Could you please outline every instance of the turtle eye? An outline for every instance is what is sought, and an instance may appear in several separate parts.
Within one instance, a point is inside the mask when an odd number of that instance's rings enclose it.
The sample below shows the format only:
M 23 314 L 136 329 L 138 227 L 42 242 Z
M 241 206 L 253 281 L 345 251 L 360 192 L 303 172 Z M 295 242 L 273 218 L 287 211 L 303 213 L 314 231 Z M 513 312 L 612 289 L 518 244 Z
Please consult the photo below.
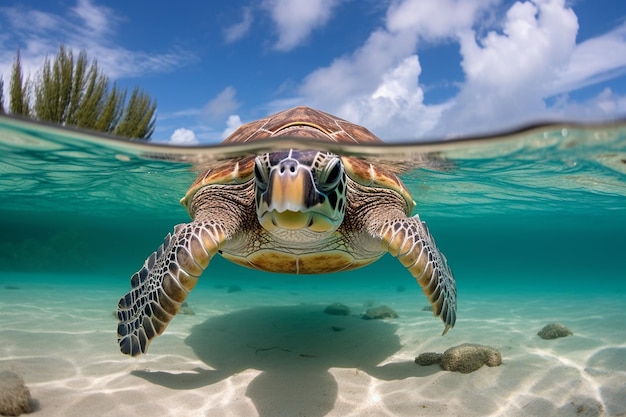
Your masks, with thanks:
M 321 171 L 318 176 L 318 184 L 324 191 L 330 190 L 337 186 L 343 175 L 343 167 L 340 158 L 333 158 Z
M 254 172 L 255 180 L 257 187 L 263 190 L 267 189 L 268 184 L 269 180 L 268 173 L 262 160 L 259 157 L 255 158 Z

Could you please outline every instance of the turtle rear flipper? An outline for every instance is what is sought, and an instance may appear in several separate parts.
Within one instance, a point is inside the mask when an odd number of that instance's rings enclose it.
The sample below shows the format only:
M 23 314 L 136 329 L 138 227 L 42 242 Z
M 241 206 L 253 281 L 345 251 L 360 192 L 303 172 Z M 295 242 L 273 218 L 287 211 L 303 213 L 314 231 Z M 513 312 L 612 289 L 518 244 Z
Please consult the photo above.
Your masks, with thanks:
M 118 343 L 123 353 L 135 356 L 145 353 L 151 340 L 162 333 L 168 324 L 177 313 L 188 294 L 193 288 L 202 272 L 208 265 L 212 257 L 218 250 L 220 245 L 224 240 L 224 234 L 214 222 L 197 222 L 188 224 L 181 224 L 176 226 L 173 234 L 168 234 L 159 248 L 147 258 L 142 268 L 131 277 L 132 289 L 120 299 L 118 306 Z

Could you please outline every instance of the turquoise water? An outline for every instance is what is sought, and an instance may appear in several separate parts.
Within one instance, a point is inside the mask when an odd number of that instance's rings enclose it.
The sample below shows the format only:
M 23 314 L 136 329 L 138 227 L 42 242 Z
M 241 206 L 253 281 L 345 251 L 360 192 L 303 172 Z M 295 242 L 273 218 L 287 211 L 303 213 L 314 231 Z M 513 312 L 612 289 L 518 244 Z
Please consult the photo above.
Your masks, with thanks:
M 626 233 L 626 126 L 611 125 L 577 129 L 558 126 L 532 129 L 524 133 L 481 140 L 459 141 L 441 146 L 409 144 L 400 148 L 376 149 L 375 154 L 403 162 L 403 179 L 417 202 L 416 212 L 426 221 L 453 268 L 462 297 L 463 291 L 477 288 L 502 292 L 520 289 L 532 291 L 623 291 L 626 285 L 625 237 Z M 126 280 L 176 224 L 190 220 L 179 201 L 199 170 L 189 163 L 162 161 L 164 147 L 153 149 L 107 139 L 22 124 L 7 118 L 0 131 L 0 221 L 4 238 L 0 242 L 0 268 L 4 273 L 23 272 L 109 275 L 111 280 Z M 395 260 L 385 258 L 381 264 L 350 274 L 376 281 L 379 272 L 391 267 L 403 275 Z M 216 149 L 192 149 L 169 155 L 174 159 L 206 160 L 219 153 Z M 224 268 L 246 279 L 273 280 L 269 275 L 228 266 L 224 261 L 210 268 Z M 428 165 L 426 169 L 411 169 L 410 164 Z M 422 150 L 428 154 L 424 163 Z
M 417 203 L 416 212 L 425 220 L 455 274 L 458 288 L 459 311 L 457 327 L 471 333 L 472 322 L 463 320 L 480 304 L 496 322 L 532 309 L 561 301 L 596 304 L 593 310 L 602 324 L 605 305 L 610 305 L 612 320 L 621 306 L 626 310 L 626 125 L 568 126 L 563 124 L 537 127 L 509 135 L 434 143 L 410 143 L 378 148 L 342 147 L 344 152 L 368 156 L 403 170 L 401 176 Z M 0 332 L 18 332 L 13 306 L 49 305 L 73 331 L 80 333 L 79 315 L 109 316 L 119 297 L 129 290 L 129 279 L 175 224 L 190 221 L 179 201 L 204 162 L 250 150 L 233 148 L 171 148 L 128 143 L 69 130 L 43 126 L 2 117 L 0 125 Z M 407 316 L 416 317 L 440 333 L 440 322 L 420 312 L 426 302 L 413 279 L 396 260 L 388 256 L 361 270 L 323 276 L 286 276 L 248 270 L 215 258 L 190 299 L 205 327 L 214 325 L 210 318 L 221 311 L 230 313 L 230 320 L 253 320 L 233 312 L 233 300 L 224 297 L 225 288 L 236 284 L 245 291 L 254 288 L 259 294 L 237 306 L 276 305 L 341 301 L 356 296 L 366 299 L 401 297 L 397 307 Z M 114 319 L 101 327 L 98 346 L 112 358 L 118 357 Z M 6 362 L 18 366 L 26 360 L 17 353 L 26 348 L 17 344 L 0 351 Z M 626 406 L 617 399 L 622 391 L 602 403 L 607 415 L 615 415 Z M 316 373 L 317 382 L 336 384 L 331 392 L 336 400 L 342 384 L 328 380 L 326 373 Z M 617 356 L 621 372 L 626 372 L 626 347 L 620 346 Z M 65 305 L 62 298 L 87 300 L 86 306 Z M 606 329 L 617 333 L 617 339 L 626 340 L 626 328 Z M 566 317 L 576 318 L 577 311 L 568 304 Z M 327 415 L 332 405 L 308 415 Z M 143 376 L 142 382 L 159 383 L 159 378 Z M 48 312 L 42 307 L 40 321 L 44 325 Z M 257 404 L 259 415 L 272 415 Z M 202 358 L 193 339 L 186 339 Z M 63 319 L 63 309 L 68 308 L 70 319 Z M 546 320 L 559 319 L 552 310 Z M 394 334 L 394 328 L 386 328 L 382 334 Z M 159 337 L 150 348 L 158 351 Z M 289 146 L 307 146 L 294 140 Z M 52 374 L 62 368 L 51 365 Z M 253 401 L 263 396 L 250 394 Z

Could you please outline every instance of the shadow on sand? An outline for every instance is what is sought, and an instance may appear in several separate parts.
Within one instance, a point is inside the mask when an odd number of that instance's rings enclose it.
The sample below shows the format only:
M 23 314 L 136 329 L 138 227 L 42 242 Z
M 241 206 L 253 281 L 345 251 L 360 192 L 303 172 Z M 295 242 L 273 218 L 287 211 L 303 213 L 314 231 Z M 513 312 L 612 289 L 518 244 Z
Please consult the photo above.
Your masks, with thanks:
M 287 415 L 324 416 L 331 410 L 337 400 L 338 384 L 334 377 L 328 372 L 330 368 L 355 368 L 381 380 L 395 380 L 429 375 L 438 371 L 432 367 L 418 367 L 411 361 L 377 366 L 400 348 L 400 341 L 396 334 L 397 326 L 392 322 L 372 320 L 363 320 L 357 316 L 332 316 L 323 313 L 324 306 L 314 305 L 300 305 L 283 307 L 261 307 L 242 310 L 209 319 L 194 327 L 185 341 L 202 361 L 214 369 L 198 369 L 193 373 L 174 374 L 166 372 L 133 371 L 133 374 L 154 383 L 174 389 L 191 389 L 216 383 L 247 369 L 255 369 L 262 372 L 247 387 L 246 395 L 253 401 L 260 416 L 272 416 L 280 409 Z

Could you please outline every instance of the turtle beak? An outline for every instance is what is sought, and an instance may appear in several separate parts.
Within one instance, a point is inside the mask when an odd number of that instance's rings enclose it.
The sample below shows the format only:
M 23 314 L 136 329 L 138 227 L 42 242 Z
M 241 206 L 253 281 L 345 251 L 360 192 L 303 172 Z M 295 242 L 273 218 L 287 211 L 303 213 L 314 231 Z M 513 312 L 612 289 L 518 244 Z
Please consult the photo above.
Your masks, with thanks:
M 277 227 L 292 230 L 298 230 L 306 227 L 310 224 L 311 213 L 305 212 L 311 203 L 307 197 L 311 192 L 313 185 L 310 172 L 302 167 L 298 166 L 297 161 L 283 161 L 270 175 L 268 191 L 267 195 L 268 199 L 268 207 L 273 213 L 273 221 Z
M 257 180 L 256 197 L 256 204 L 258 220 L 262 227 L 270 233 L 279 230 L 304 231 L 316 233 L 326 233 L 335 231 L 343 219 L 343 211 L 339 217 L 336 211 L 329 203 L 328 197 L 319 191 L 316 185 L 314 173 L 308 159 L 302 164 L 297 158 L 293 158 L 290 151 L 289 155 L 267 170 L 263 167 L 255 168 L 255 176 Z
M 300 211 L 306 207 L 305 196 L 305 188 L 312 185 L 310 181 L 310 174 L 305 170 L 295 165 L 291 165 L 285 168 L 282 164 L 277 169 L 273 170 L 270 178 L 269 195 L 268 195 L 271 207 L 278 212 L 291 211 Z

